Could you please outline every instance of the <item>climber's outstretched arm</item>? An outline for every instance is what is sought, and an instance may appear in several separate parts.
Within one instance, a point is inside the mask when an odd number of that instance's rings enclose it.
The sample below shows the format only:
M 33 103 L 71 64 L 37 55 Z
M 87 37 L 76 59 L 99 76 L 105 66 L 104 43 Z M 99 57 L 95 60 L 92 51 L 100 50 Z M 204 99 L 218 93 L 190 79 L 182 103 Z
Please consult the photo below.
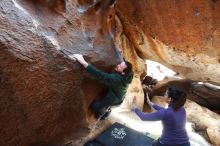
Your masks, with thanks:
M 98 69 L 94 66 L 91 64 L 90 64 L 84 60 L 83 56 L 80 54 L 75 54 L 70 56 L 71 58 L 76 60 L 85 67 L 89 74 L 93 76 L 95 79 L 108 86 L 113 86 L 117 85 L 120 81 L 120 78 L 118 74 L 112 74 L 104 72 Z

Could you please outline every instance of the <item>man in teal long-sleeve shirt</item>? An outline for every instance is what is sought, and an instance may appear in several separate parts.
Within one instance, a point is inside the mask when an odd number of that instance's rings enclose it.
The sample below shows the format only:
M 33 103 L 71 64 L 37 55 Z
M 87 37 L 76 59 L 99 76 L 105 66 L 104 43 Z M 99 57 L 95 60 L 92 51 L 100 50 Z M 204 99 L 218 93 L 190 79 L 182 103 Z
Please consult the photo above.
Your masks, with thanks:
M 81 54 L 75 54 L 70 57 L 74 59 L 75 59 L 81 64 L 85 67 L 89 74 L 91 75 L 97 80 L 101 83 L 107 86 L 108 86 L 108 91 L 107 95 L 103 98 L 95 101 L 92 104 L 92 108 L 95 113 L 97 118 L 101 115 L 103 115 L 110 106 L 118 105 L 122 103 L 123 100 L 128 86 L 131 82 L 133 78 L 133 75 L 132 64 L 126 61 L 121 63 L 116 66 L 115 70 L 116 72 L 111 73 L 107 73 L 100 70 L 93 66 L 93 65 L 86 62 Z

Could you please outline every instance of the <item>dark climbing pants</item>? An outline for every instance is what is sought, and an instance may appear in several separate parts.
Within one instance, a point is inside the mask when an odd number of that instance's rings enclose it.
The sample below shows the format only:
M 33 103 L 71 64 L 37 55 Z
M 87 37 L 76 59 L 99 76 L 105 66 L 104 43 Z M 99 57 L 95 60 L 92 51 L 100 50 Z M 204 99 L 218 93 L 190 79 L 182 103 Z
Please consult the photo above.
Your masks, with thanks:
M 157 140 L 153 142 L 152 146 L 190 146 L 190 143 L 188 142 L 183 144 L 175 145 L 171 145 L 163 144 L 158 140 Z
M 97 119 L 100 115 L 102 115 L 106 113 L 105 117 L 106 115 L 107 117 L 110 113 L 110 110 L 108 112 L 107 109 L 110 109 L 111 105 L 112 106 L 118 105 L 122 102 L 117 102 L 113 99 L 109 97 L 107 97 L 97 100 L 94 101 L 91 106 L 92 110 L 95 112 L 96 116 Z

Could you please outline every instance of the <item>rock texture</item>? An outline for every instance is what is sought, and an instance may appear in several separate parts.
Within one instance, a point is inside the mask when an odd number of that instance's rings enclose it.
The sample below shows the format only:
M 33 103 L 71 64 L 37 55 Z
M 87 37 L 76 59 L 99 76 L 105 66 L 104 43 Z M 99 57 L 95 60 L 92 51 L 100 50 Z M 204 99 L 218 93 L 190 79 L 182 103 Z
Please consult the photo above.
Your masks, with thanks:
M 189 121 L 195 124 L 195 131 L 199 132 L 200 133 L 205 137 L 205 135 L 208 135 L 208 139 L 209 138 L 211 143 L 215 146 L 218 146 L 220 143 L 220 136 L 219 138 L 220 130 L 220 116 L 217 114 L 201 106 L 200 106 L 194 102 L 188 100 L 185 105 L 187 114 L 188 121 Z
M 195 80 L 206 81 L 211 81 L 217 83 L 220 81 L 220 62 L 219 64 L 220 53 L 219 49 L 220 45 L 220 1 L 207 0 L 203 1 L 172 0 L 168 1 L 154 0 L 142 0 L 138 1 L 128 0 L 119 0 L 116 4 L 116 12 L 122 22 L 124 29 L 124 33 L 132 43 L 139 56 L 152 60 L 157 61 L 169 67 L 188 78 Z
M 191 95 L 191 100 L 195 101 L 199 104 L 204 106 L 207 107 L 213 111 L 217 112 L 215 113 L 220 113 L 220 109 L 219 105 L 220 101 L 220 88 L 207 83 L 203 83 L 199 82 L 199 83 L 196 82 L 192 84 Z
M 9 146 L 15 145 L 30 146 L 38 146 L 63 145 L 72 141 L 74 145 L 79 145 L 73 142 L 88 133 L 88 122 L 90 115 L 89 106 L 94 99 L 103 91 L 103 88 L 91 78 L 79 64 L 69 59 L 66 54 L 79 53 L 83 54 L 87 61 L 91 62 L 101 69 L 109 71 L 111 67 L 119 62 L 116 56 L 115 49 L 116 45 L 122 52 L 124 57 L 134 65 L 134 70 L 138 77 L 144 74 L 145 65 L 143 59 L 149 59 L 154 60 L 171 67 L 176 71 L 190 79 L 207 81 L 211 81 L 216 83 L 220 83 L 220 64 L 219 62 L 220 32 L 219 28 L 220 24 L 220 1 L 206 0 L 208 1 L 192 1 L 182 0 L 178 1 L 142 0 L 138 1 L 128 0 L 120 0 L 115 2 L 114 0 L 34 0 L 0 0 L 0 7 L 0 126 L 0 145 Z
M 48 1 L 32 0 L 28 1 L 24 0 L 1 0 L 0 4 L 0 99 L 0 145 L 9 146 L 19 145 L 20 146 L 46 146 L 63 145 L 72 141 L 74 146 L 75 140 L 86 135 L 89 131 L 87 117 L 89 105 L 102 88 L 89 77 L 79 64 L 69 59 L 65 54 L 76 53 L 80 53 L 84 55 L 88 61 L 92 62 L 102 69 L 108 69 L 118 62 L 114 50 L 112 40 L 109 34 L 104 35 L 102 34 L 106 29 L 101 30 L 103 25 L 106 20 L 101 21 L 102 18 L 108 18 L 108 12 L 111 10 L 106 10 L 104 15 L 95 12 L 94 10 L 88 13 L 79 13 L 77 9 L 81 4 L 76 1 L 52 0 Z

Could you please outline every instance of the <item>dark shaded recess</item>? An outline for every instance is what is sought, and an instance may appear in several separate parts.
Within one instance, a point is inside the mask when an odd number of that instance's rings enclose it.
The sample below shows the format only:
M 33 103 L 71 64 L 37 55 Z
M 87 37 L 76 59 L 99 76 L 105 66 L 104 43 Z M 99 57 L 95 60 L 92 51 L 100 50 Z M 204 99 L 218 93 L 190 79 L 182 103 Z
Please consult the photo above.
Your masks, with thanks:
M 111 6 L 117 1 L 115 0 L 110 0 L 108 4 L 110 6 Z
M 219 0 L 210 0 L 215 3 Z
M 100 1 L 98 2 L 94 5 L 94 8 L 97 12 L 101 7 L 101 2 Z

